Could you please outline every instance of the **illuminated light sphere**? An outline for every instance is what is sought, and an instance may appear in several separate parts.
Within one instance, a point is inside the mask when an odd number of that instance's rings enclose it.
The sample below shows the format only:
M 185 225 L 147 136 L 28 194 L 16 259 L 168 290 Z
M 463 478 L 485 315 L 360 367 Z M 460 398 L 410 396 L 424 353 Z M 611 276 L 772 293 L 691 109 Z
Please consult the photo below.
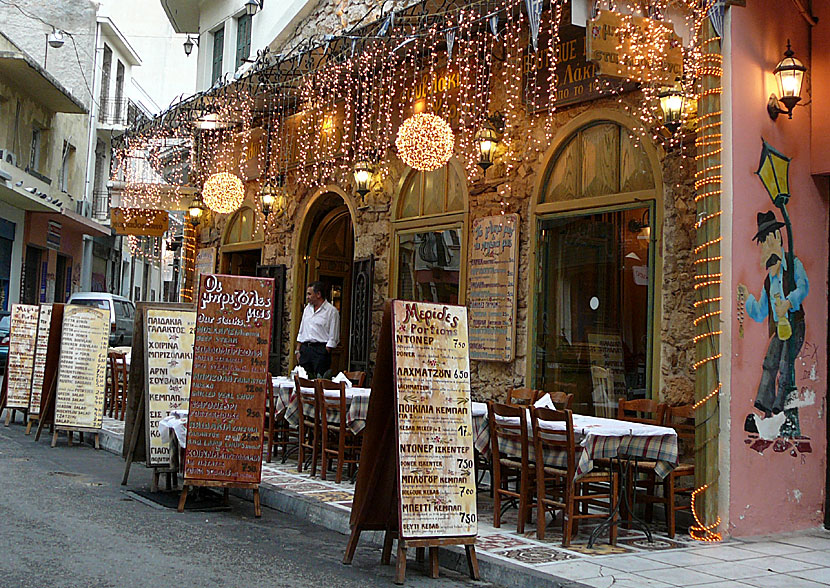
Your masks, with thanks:
M 437 115 L 426 113 L 418 113 L 405 120 L 399 128 L 396 141 L 398 153 L 403 162 L 413 168 L 420 171 L 432 171 L 445 165 L 453 154 L 455 138 L 451 127 L 447 121 Z
M 225 172 L 221 172 L 212 175 L 205 181 L 202 192 L 202 199 L 206 206 L 215 212 L 225 214 L 233 212 L 241 206 L 245 196 L 245 191 L 242 181 L 235 175 Z

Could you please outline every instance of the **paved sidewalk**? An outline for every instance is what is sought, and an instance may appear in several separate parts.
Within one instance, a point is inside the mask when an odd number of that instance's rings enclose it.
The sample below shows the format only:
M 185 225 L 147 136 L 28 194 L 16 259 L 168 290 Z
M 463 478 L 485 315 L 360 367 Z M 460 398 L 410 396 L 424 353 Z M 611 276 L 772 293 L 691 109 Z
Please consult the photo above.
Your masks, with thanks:
M 785 535 L 731 540 L 717 544 L 703 544 L 693 541 L 681 531 L 674 540 L 656 534 L 655 543 L 649 544 L 641 534 L 621 529 L 617 546 L 609 546 L 604 535 L 594 549 L 587 549 L 584 536 L 568 549 L 561 548 L 561 536 L 553 526 L 544 542 L 536 540 L 534 526 L 528 526 L 523 536 L 515 533 L 515 510 L 508 511 L 500 529 L 492 527 L 492 511 L 487 500 L 482 498 L 479 505 L 479 534 L 477 548 L 484 578 L 498 584 L 536 588 L 540 586 L 616 588 L 666 588 L 696 586 L 711 588 L 816 588 L 830 586 L 830 532 L 820 529 Z M 263 463 L 262 501 L 264 505 L 297 515 L 346 535 L 354 485 L 348 482 L 337 484 L 297 472 L 295 460 L 282 465 L 276 458 L 273 464 Z M 101 447 L 119 454 L 123 436 L 123 423 L 106 418 Z M 460 571 L 465 567 L 464 556 L 450 549 L 442 553 L 441 564 Z M 142 464 L 135 464 L 130 479 L 131 487 L 149 477 Z

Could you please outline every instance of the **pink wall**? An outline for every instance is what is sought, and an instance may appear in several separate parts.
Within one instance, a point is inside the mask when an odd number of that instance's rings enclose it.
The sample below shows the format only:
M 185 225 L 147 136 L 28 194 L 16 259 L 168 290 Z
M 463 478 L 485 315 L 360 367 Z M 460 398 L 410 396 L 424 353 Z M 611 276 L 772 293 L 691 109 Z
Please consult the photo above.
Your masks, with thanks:
M 70 257 L 72 265 L 72 292 L 80 291 L 81 267 L 83 256 L 83 233 L 71 226 L 69 221 L 58 214 L 28 213 L 27 218 L 26 242 L 45 249 L 49 220 L 54 220 L 62 224 L 61 235 L 60 253 Z M 57 255 L 55 251 L 48 250 L 48 280 L 54 283 L 57 261 Z M 54 284 L 50 284 L 47 288 L 47 302 L 54 301 Z
M 749 0 L 745 8 L 733 7 L 731 35 L 732 119 L 731 139 L 733 156 L 732 177 L 732 283 L 724 285 L 724 304 L 733 304 L 731 331 L 732 340 L 730 474 L 729 534 L 740 536 L 764 534 L 817 526 L 822 523 L 825 480 L 826 440 L 825 412 L 826 400 L 828 217 L 828 191 L 825 179 L 811 177 L 811 106 L 796 108 L 792 121 L 781 115 L 775 123 L 768 117 L 765 106 L 770 93 L 776 91 L 772 70 L 783 55 L 789 37 L 797 56 L 810 68 L 808 26 L 788 0 Z M 761 246 L 752 240 L 758 229 L 756 214 L 771 211 L 782 221 L 781 212 L 775 208 L 756 174 L 763 138 L 781 153 L 792 158 L 790 169 L 791 203 L 787 206 L 793 223 L 794 254 L 804 265 L 811 289 L 803 303 L 806 329 L 804 343 L 795 364 L 801 434 L 808 439 L 782 437 L 774 415 L 762 423 L 763 412 L 754 407 L 770 338 L 766 321 L 759 323 L 744 314 L 744 337 L 740 337 L 736 293 L 737 284 L 744 284 L 756 298 L 760 297 L 766 273 L 761 264 Z M 754 415 L 762 434 L 753 435 L 744 431 L 747 415 Z M 813 101 L 830 99 L 830 95 L 819 96 L 813 93 Z M 824 36 L 830 22 L 819 23 Z M 786 230 L 781 233 L 786 247 Z M 829 158 L 826 152 L 814 155 Z

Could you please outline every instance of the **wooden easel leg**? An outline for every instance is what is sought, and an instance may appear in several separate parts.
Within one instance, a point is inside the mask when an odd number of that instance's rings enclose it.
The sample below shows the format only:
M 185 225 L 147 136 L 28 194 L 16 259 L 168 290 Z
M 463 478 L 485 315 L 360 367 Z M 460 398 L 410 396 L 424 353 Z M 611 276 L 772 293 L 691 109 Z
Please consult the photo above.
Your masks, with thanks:
M 474 545 L 465 545 L 466 556 L 471 579 L 476 580 L 480 580 L 479 568 L 478 564 Z
M 172 474 L 168 471 L 165 476 L 165 487 L 168 492 L 172 490 Z
M 58 433 L 57 431 L 53 431 L 52 436 L 51 446 L 52 448 L 56 447 L 58 435 Z
M 69 447 L 73 446 L 74 436 L 74 431 L 67 431 L 68 445 Z
M 417 547 L 416 550 L 416 562 L 419 563 L 423 563 L 425 560 L 425 548 L 423 547 Z
M 79 437 L 79 443 L 82 444 L 84 443 L 84 435 L 83 431 L 78 433 Z
M 381 565 L 389 565 L 391 560 L 391 556 L 393 540 L 393 534 L 391 530 L 386 530 L 384 537 L 384 541 L 381 560 Z
M 157 469 L 153 470 L 151 485 L 151 492 L 155 493 L 159 491 L 158 480 L 159 482 L 159 473 Z
M 6 409 L 6 411 L 5 427 L 9 426 L 11 421 L 12 411 L 11 409 Z
M 260 497 L 260 493 L 259 488 L 255 488 L 253 491 L 254 504 L 255 512 L 255 517 L 259 519 L 262 515 Z
M 34 422 L 34 420 L 30 418 L 28 421 L 25 433 L 27 436 L 31 434 L 31 430 Z
M 359 527 L 355 526 L 352 529 L 346 548 L 343 561 L 343 565 L 351 565 L 354 556 L 361 532 Z M 386 531 L 386 537 L 389 538 L 389 531 Z M 386 547 L 386 539 L 384 545 L 384 551 Z M 390 544 L 391 549 L 391 540 L 389 540 Z
M 188 493 L 189 487 L 185 485 L 183 486 L 177 510 L 181 514 L 184 510 L 185 505 Z
M 94 438 L 94 447 L 96 450 L 100 450 L 100 435 L 99 433 L 95 433 Z
M 229 503 L 229 489 L 224 487 L 223 492 L 223 505 L 228 507 Z
M 404 583 L 406 570 L 406 553 L 407 549 L 403 546 L 403 542 L 399 540 L 398 544 L 396 566 L 396 571 L 394 583 L 400 585 Z
M 130 443 L 126 458 L 125 470 L 121 485 L 126 485 L 127 483 L 139 434 L 139 429 L 143 427 L 144 403 L 144 395 L 142 394 L 139 399 L 139 403 L 137 408 L 135 421 L 131 433 Z M 157 490 L 157 479 L 156 481 L 156 492 Z
M 434 579 L 439 577 L 438 552 L 438 547 L 432 545 L 429 549 L 429 564 L 428 573 L 429 577 Z

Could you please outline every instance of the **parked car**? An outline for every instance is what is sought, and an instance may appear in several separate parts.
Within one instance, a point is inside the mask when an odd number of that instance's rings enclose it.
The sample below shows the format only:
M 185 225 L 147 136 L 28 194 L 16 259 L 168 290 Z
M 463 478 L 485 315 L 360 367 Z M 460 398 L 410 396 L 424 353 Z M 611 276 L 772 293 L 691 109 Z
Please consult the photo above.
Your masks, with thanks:
M 10 311 L 2 311 L 0 314 L 0 373 L 5 373 L 9 349 L 10 317 Z
M 68 304 L 89 306 L 110 311 L 111 329 L 109 341 L 109 346 L 129 346 L 132 342 L 135 308 L 133 302 L 124 297 L 112 294 L 99 292 L 80 292 L 71 295 Z

